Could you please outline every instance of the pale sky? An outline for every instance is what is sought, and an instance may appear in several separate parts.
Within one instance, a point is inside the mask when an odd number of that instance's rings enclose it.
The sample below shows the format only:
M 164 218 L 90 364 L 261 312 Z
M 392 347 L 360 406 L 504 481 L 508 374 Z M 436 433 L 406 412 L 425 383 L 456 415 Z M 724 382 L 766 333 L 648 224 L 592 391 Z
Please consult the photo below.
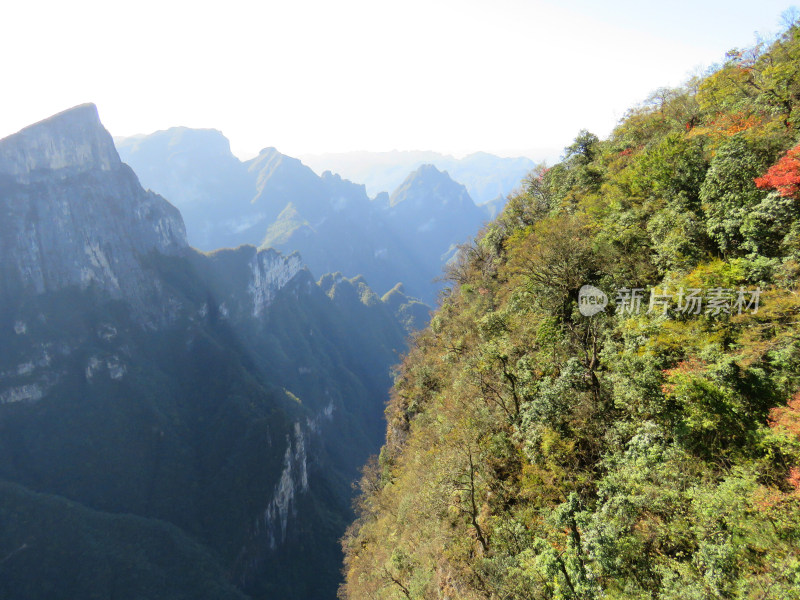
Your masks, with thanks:
M 94 102 L 107 129 L 119 137 L 177 126 L 219 128 L 231 141 L 233 152 L 245 158 L 270 145 L 289 155 L 357 150 L 430 150 L 461 155 L 479 150 L 539 159 L 568 144 L 582 127 L 605 137 L 626 110 L 658 87 L 681 84 L 690 74 L 721 60 L 727 49 L 752 45 L 756 32 L 767 35 L 777 31 L 788 1 L 616 0 L 611 1 L 479 0 L 216 0 L 119 2 L 86 0 L 48 2 L 8 0 L 0 12 L 0 137 L 76 104 Z

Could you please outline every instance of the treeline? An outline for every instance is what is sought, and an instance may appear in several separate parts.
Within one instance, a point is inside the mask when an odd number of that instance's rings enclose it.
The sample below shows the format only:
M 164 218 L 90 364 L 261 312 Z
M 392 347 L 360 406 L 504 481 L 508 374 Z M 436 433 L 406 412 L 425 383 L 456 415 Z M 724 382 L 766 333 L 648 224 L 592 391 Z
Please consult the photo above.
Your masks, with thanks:
M 341 598 L 633 599 L 800 598 L 800 299 L 797 280 L 800 267 L 800 25 L 794 23 L 771 43 L 729 53 L 721 66 L 677 89 L 662 89 L 627 115 L 606 141 L 583 130 L 557 166 L 537 168 L 449 273 L 452 284 L 429 328 L 418 335 L 398 372 L 388 414 L 387 440 L 379 458 L 364 469 L 357 520 L 343 540 L 346 558 Z

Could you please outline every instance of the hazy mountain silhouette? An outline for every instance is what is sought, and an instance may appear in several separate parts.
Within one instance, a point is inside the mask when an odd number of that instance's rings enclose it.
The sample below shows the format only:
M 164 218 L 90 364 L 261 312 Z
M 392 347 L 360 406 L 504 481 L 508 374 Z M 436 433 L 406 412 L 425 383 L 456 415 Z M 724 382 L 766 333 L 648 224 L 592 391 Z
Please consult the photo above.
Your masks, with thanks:
M 442 170 L 446 170 L 454 180 L 464 184 L 475 203 L 481 205 L 499 198 L 504 199 L 536 164 L 525 157 L 510 158 L 500 157 L 480 151 L 456 160 L 453 156 L 427 151 L 393 151 L 389 152 L 354 152 L 305 155 L 300 158 L 317 172 L 329 170 L 339 173 L 344 177 L 364 183 L 369 193 L 374 195 L 382 191 L 390 191 L 396 189 L 410 172 L 425 164 L 431 164 Z
M 116 140 L 122 158 L 141 174 L 142 184 L 157 192 L 170 193 L 185 217 L 189 242 L 204 250 L 236 246 L 243 243 L 276 248 L 285 252 L 299 251 L 312 273 L 341 272 L 348 277 L 362 276 L 380 294 L 388 291 L 401 281 L 409 294 L 432 304 L 441 285 L 433 281 L 442 275 L 442 268 L 458 244 L 469 240 L 489 217 L 486 211 L 476 208 L 465 188 L 431 165 L 423 165 L 398 186 L 391 198 L 385 193 L 370 199 L 364 185 L 354 183 L 328 171 L 319 176 L 300 161 L 267 147 L 254 159 L 241 163 L 231 154 L 227 141 L 217 131 L 177 128 L 145 136 Z

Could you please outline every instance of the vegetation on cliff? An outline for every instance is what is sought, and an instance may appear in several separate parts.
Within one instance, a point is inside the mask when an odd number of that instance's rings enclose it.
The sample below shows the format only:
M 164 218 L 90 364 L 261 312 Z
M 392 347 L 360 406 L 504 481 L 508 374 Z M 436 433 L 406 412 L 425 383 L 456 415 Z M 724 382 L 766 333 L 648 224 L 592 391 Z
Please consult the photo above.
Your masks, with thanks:
M 364 469 L 356 522 L 342 542 L 347 556 L 341 598 L 661 598 L 800 598 L 800 299 L 797 282 L 800 258 L 800 26 L 792 25 L 771 43 L 729 53 L 724 64 L 680 88 L 658 90 L 646 103 L 630 111 L 606 141 L 582 131 L 556 166 L 536 169 L 450 272 L 452 286 L 427 330 L 420 332 L 398 372 L 388 414 L 387 441 L 379 457 Z

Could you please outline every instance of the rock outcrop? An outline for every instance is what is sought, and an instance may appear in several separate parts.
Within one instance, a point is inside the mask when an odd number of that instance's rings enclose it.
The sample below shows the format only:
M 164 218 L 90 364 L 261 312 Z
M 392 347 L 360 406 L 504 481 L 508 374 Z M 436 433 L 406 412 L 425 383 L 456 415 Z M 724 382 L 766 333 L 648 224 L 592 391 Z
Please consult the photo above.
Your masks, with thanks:
M 120 168 L 122 164 L 110 135 L 101 125 L 96 106 L 91 103 L 74 107 L 28 127 L 0 142 L 0 176 L 10 176 L 19 182 L 29 183 L 40 177 L 51 180 L 55 174 L 65 177 L 79 173 L 93 170 L 112 171 Z
M 138 313 L 149 313 L 160 296 L 160 291 L 142 262 L 153 251 L 167 255 L 177 255 L 188 249 L 184 225 L 178 210 L 157 194 L 143 191 L 133 170 L 120 161 L 110 134 L 103 128 L 94 105 L 81 105 L 44 120 L 0 141 L 0 207 L 3 217 L 0 227 L 0 251 L 3 257 L 0 293 L 13 289 L 42 293 L 74 286 L 84 289 L 92 287 L 117 299 L 126 298 Z

